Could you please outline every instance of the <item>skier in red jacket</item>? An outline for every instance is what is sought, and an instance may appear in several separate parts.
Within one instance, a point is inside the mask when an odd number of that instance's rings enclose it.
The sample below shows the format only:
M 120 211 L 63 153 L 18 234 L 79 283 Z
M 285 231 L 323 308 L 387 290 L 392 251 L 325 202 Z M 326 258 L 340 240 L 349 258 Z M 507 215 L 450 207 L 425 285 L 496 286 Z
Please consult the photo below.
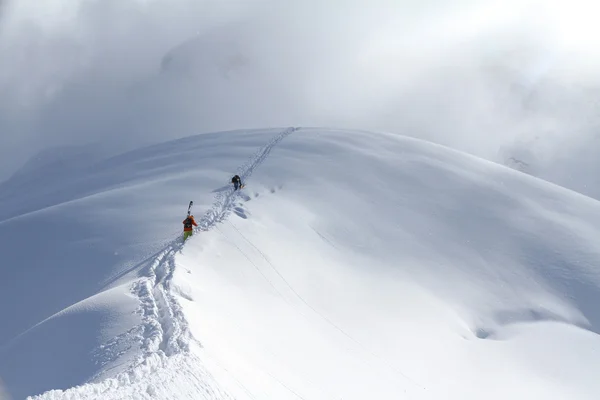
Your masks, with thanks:
M 195 220 L 193 215 L 189 215 L 183 222 L 184 228 L 184 232 L 183 241 L 185 242 L 193 233 L 193 226 L 198 226 Z

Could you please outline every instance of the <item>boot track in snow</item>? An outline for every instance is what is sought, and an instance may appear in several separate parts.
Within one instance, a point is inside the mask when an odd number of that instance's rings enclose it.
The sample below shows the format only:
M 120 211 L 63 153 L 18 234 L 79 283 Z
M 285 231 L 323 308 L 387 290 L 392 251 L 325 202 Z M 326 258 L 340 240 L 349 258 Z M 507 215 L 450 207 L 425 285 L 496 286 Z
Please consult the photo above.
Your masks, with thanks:
M 170 283 L 175 269 L 175 254 L 184 246 L 178 239 L 174 241 L 156 257 L 149 269 L 148 277 L 137 283 L 134 288 L 134 293 L 140 298 L 144 330 L 144 340 L 143 349 L 146 355 L 157 353 L 163 356 L 170 356 L 188 350 L 191 337 L 188 326 L 180 306 L 170 291 Z M 202 216 L 195 231 L 207 231 L 227 218 L 232 210 L 239 192 L 231 188 L 226 191 L 217 193 L 212 207 Z M 279 142 L 300 128 L 289 128 L 281 132 L 266 145 L 258 151 L 243 165 L 237 170 L 244 183 L 251 176 L 254 171 L 268 156 L 271 151 Z
M 170 284 L 175 268 L 175 255 L 183 246 L 178 239 L 173 242 L 157 256 L 150 267 L 148 277 L 135 284 L 134 293 L 140 298 L 144 330 L 144 337 L 143 350 L 147 356 L 157 352 L 163 358 L 189 350 L 189 343 L 192 339 L 187 322 L 179 304 L 171 292 Z M 217 193 L 212 207 L 200 219 L 194 232 L 207 231 L 217 224 L 226 220 L 233 208 L 239 192 L 231 188 L 225 191 Z M 261 165 L 275 146 L 283 139 L 299 129 L 292 127 L 281 132 L 251 157 L 245 164 L 238 168 L 238 173 L 244 182 L 251 176 L 255 169 Z

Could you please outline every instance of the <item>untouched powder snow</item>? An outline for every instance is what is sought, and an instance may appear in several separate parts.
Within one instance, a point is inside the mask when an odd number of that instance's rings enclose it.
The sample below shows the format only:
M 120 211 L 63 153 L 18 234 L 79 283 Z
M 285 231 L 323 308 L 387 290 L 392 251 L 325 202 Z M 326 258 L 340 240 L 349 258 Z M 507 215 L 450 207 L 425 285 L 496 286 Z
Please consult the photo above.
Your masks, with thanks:
M 0 285 L 0 376 L 11 398 L 56 399 L 501 399 L 513 398 L 595 399 L 600 391 L 600 311 L 599 233 L 600 207 L 597 201 L 526 175 L 431 143 L 390 134 L 320 129 L 289 129 L 228 132 L 190 137 L 86 164 L 63 179 L 31 165 L 18 176 L 38 184 L 23 189 L 13 179 L 0 187 L 2 278 Z M 181 225 L 189 199 L 200 226 L 186 244 L 181 246 Z M 236 193 L 227 182 L 237 171 L 248 186 Z

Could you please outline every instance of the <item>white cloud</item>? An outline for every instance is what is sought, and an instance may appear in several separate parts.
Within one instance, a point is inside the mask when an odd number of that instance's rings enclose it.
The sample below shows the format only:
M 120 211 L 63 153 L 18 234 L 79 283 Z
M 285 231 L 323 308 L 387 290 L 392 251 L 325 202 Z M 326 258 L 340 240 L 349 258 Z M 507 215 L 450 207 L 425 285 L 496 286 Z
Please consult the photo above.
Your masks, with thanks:
M 594 90 L 600 83 L 598 33 L 593 19 L 595 4 L 581 1 L 562 2 L 512 1 L 348 1 L 218 1 L 208 0 L 48 1 L 20 0 L 9 3 L 0 25 L 0 124 L 1 178 L 32 154 L 49 145 L 103 142 L 119 147 L 189 135 L 198 132 L 279 125 L 324 125 L 389 131 L 426 138 L 498 161 L 510 153 L 528 154 L 550 180 L 577 170 L 579 162 L 565 151 L 577 151 L 593 136 L 596 128 Z M 548 168 L 559 155 L 567 172 Z

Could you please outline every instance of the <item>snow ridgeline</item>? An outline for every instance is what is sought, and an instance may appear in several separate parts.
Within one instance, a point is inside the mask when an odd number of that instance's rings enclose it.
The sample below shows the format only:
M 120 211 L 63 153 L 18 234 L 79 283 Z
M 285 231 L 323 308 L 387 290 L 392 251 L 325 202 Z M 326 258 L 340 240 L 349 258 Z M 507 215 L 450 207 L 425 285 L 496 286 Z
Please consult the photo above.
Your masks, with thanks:
M 200 399 L 199 394 L 205 399 L 231 399 L 232 397 L 215 382 L 210 373 L 203 368 L 202 361 L 190 351 L 190 346 L 197 343 L 190 332 L 186 318 L 178 301 L 171 291 L 170 285 L 175 269 L 175 255 L 185 246 L 178 237 L 158 254 L 147 269 L 145 276 L 134 284 L 132 291 L 140 301 L 139 312 L 142 318 L 142 325 L 136 329 L 141 330 L 143 335 L 142 354 L 126 371 L 94 383 L 90 383 L 63 390 L 51 390 L 42 394 L 28 397 L 29 400 L 82 400 L 102 398 L 107 400 L 124 399 L 151 399 L 155 398 Z M 227 218 L 232 210 L 239 192 L 231 188 L 216 194 L 213 206 L 200 219 L 194 232 L 207 231 Z M 300 128 L 291 127 L 276 135 L 271 141 L 253 155 L 237 172 L 244 183 L 267 157 L 273 148 L 282 140 Z
M 1 312 L 11 324 L 0 325 L 0 371 L 8 392 L 15 400 L 42 393 L 38 398 L 70 399 L 336 399 L 503 400 L 515 398 L 596 399 L 599 387 L 600 315 L 596 306 L 600 298 L 600 252 L 596 243 L 600 233 L 600 204 L 596 201 L 516 171 L 430 143 L 392 134 L 302 127 L 301 134 L 290 135 L 269 152 L 287 134 L 280 129 L 250 130 L 202 135 L 143 148 L 100 162 L 58 188 L 52 183 L 41 188 L 51 194 L 46 203 L 26 203 L 29 213 L 5 207 L 12 220 L 0 222 L 0 252 L 16 262 L 0 285 Z M 199 218 L 201 234 L 193 236 L 182 246 L 172 238 L 181 232 L 182 198 L 209 212 Z M 252 173 L 251 184 L 238 195 L 225 181 L 239 161 L 251 160 L 237 172 L 246 179 Z M 18 246 L 18 237 L 29 233 L 32 222 L 41 225 L 34 233 L 35 253 Z M 39 193 L 29 193 L 25 199 L 16 192 L 14 200 L 40 199 Z M 33 171 L 42 184 L 45 171 Z

